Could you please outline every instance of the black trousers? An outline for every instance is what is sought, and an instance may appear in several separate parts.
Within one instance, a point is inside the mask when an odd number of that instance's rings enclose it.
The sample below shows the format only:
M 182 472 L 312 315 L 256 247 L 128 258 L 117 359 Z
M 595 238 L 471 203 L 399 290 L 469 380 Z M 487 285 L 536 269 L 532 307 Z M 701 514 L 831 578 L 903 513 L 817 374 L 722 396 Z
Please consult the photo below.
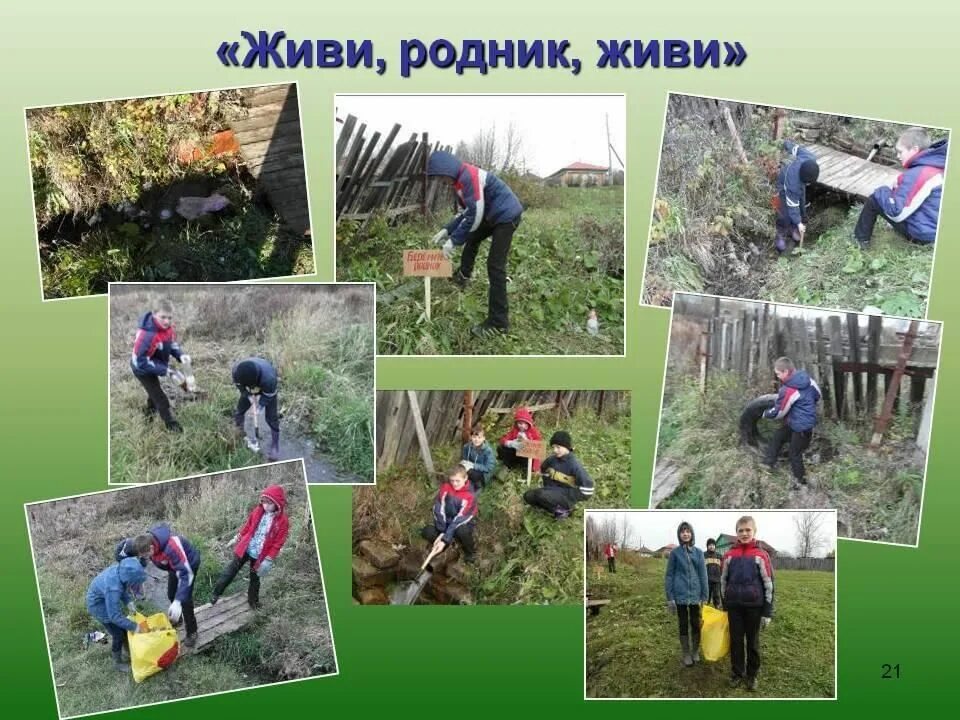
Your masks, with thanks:
M 486 482 L 483 472 L 472 469 L 467 472 L 469 481 L 474 491 L 479 490 L 486 486 Z
M 461 546 L 466 556 L 469 557 L 474 555 L 476 549 L 474 535 L 473 520 L 457 528 L 454 534 L 454 538 Z M 432 544 L 442 534 L 434 525 L 422 527 L 421 536 Z
M 498 444 L 497 449 L 497 455 L 499 462 L 509 468 L 516 468 L 521 467 L 525 469 L 527 464 L 527 458 L 519 458 L 515 449 L 513 448 Z
M 225 590 L 234 579 L 246 562 L 250 562 L 249 580 L 247 598 L 251 605 L 259 603 L 260 577 L 253 569 L 253 565 L 256 560 L 246 553 L 240 559 L 235 554 L 231 561 L 222 572 L 216 583 L 214 590 L 214 595 L 218 596 L 222 596 Z
M 699 605 L 683 605 L 677 604 L 677 612 L 679 628 L 679 633 L 681 637 L 691 635 L 694 643 L 694 649 L 699 646 L 701 630 L 701 609 Z
M 161 386 L 159 377 L 154 375 L 134 375 L 144 388 L 147 394 L 148 398 L 146 409 L 148 413 L 157 412 L 166 425 L 175 421 L 171 409 L 169 401 Z
M 722 607 L 721 588 L 721 583 L 718 581 L 709 581 L 709 602 L 716 608 Z
M 558 506 L 570 511 L 574 509 L 576 501 L 572 500 L 569 493 L 563 489 L 554 486 L 530 489 L 526 491 L 523 496 L 524 501 L 530 505 L 544 510 L 552 514 Z
M 865 202 L 854 230 L 854 236 L 859 243 L 869 243 L 872 238 L 875 224 L 878 217 L 882 217 L 897 233 L 908 240 L 912 240 L 907 231 L 905 223 L 901 222 L 895 222 L 885 215 L 879 203 L 871 196 Z
M 111 637 L 111 650 L 115 653 L 120 652 L 124 647 L 128 647 L 128 642 L 127 631 L 123 628 L 115 624 L 107 622 L 103 625 Z
M 781 449 L 784 444 L 789 442 L 789 459 L 793 475 L 800 482 L 805 482 L 805 471 L 802 454 L 809 447 L 812 437 L 812 431 L 794 431 L 784 423 L 773 435 L 768 445 L 765 461 L 771 467 L 775 465 Z
M 736 607 L 727 609 L 731 640 L 731 670 L 733 676 L 752 678 L 758 674 L 761 663 L 759 641 L 759 637 L 762 608 L 750 608 Z
M 614 573 L 616 572 L 615 565 L 615 557 L 607 557 L 608 565 L 608 572 Z
M 194 612 L 193 591 L 193 583 L 190 584 L 188 597 L 181 603 L 182 615 L 188 635 L 197 633 L 197 623 Z M 168 571 L 168 581 L 167 594 L 168 598 L 172 603 L 175 599 L 179 583 L 178 577 L 176 572 Z M 199 563 L 196 567 L 192 568 L 194 575 L 194 580 L 199 567 Z
M 507 286 L 507 261 L 514 233 L 522 220 L 519 216 L 515 221 L 493 225 L 483 220 L 476 230 L 468 234 L 462 252 L 460 268 L 461 273 L 468 278 L 472 276 L 475 262 L 481 242 L 487 238 L 492 237 L 491 245 L 487 260 L 487 271 L 489 283 L 487 324 L 504 329 L 509 329 Z
M 265 412 L 265 418 L 270 429 L 276 432 L 280 431 L 278 411 L 278 393 L 271 397 L 265 397 L 261 396 L 263 401 L 261 405 Z M 251 406 L 251 399 L 246 395 L 241 393 L 237 406 L 234 418 L 237 425 L 242 427 L 244 416 Z

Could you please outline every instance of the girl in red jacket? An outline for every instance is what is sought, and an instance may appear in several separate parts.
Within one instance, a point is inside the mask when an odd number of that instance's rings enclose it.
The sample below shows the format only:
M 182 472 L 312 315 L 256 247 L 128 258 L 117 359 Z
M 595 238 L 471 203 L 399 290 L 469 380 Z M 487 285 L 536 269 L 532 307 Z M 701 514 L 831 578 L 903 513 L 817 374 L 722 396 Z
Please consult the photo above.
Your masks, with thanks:
M 245 563 L 249 562 L 251 567 L 249 578 L 248 601 L 251 608 L 256 609 L 260 606 L 259 597 L 260 581 L 271 569 L 276 558 L 287 538 L 289 526 L 285 510 L 286 502 L 282 487 L 274 485 L 269 487 L 261 494 L 259 503 L 250 513 L 245 523 L 228 545 L 234 547 L 234 558 L 222 573 L 215 586 L 211 604 L 215 604 Z
M 514 413 L 514 424 L 509 432 L 500 438 L 497 451 L 498 458 L 502 464 L 509 468 L 526 468 L 527 460 L 516 455 L 522 440 L 542 440 L 542 435 L 534 424 L 533 417 L 530 411 L 525 407 L 518 407 Z M 541 460 L 534 458 L 532 465 L 532 473 L 539 473 Z

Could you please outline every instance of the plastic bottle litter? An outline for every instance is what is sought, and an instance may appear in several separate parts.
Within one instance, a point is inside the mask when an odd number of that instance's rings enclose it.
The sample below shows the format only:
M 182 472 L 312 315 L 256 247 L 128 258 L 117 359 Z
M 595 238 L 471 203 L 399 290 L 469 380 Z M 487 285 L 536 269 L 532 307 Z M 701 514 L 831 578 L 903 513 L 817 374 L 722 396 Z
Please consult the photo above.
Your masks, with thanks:
M 225 196 L 215 193 L 207 197 L 192 197 L 186 196 L 179 199 L 177 203 L 176 212 L 182 217 L 188 220 L 194 220 L 205 215 L 221 211 L 230 205 L 230 201 Z
M 591 309 L 588 317 L 587 324 L 587 329 L 589 334 L 593 336 L 598 335 L 599 331 L 599 324 L 596 312 L 594 309 Z

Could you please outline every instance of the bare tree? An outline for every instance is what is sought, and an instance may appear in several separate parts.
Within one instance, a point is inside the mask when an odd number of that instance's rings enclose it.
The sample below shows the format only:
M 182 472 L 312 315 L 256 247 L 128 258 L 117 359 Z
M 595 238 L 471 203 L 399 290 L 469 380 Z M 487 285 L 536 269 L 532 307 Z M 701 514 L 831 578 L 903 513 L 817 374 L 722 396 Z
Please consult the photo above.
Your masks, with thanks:
M 498 173 L 509 172 L 518 172 L 525 164 L 522 152 L 522 139 L 515 125 L 511 122 L 502 135 L 498 135 L 496 124 L 479 132 L 468 142 L 461 141 L 457 146 L 457 155 L 461 160 Z
M 794 522 L 796 533 L 797 550 L 796 556 L 800 558 L 814 557 L 816 553 L 825 543 L 823 526 L 824 518 L 823 514 L 818 512 L 800 512 L 795 515 Z

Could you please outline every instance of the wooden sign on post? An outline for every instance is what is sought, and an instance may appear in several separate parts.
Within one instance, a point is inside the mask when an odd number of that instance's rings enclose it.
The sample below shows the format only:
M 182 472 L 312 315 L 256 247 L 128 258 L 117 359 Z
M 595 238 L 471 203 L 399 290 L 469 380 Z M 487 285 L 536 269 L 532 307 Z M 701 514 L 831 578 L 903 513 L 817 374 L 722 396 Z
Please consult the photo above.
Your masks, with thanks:
M 532 440 L 526 439 L 521 441 L 516 453 L 518 457 L 524 458 L 528 458 L 527 474 L 526 481 L 529 486 L 532 474 L 532 463 L 533 459 L 544 459 L 546 456 L 547 441 L 543 440 Z
M 452 262 L 443 255 L 443 250 L 406 249 L 403 255 L 403 275 L 424 278 L 425 303 L 424 301 L 426 319 L 431 319 L 431 291 L 430 281 L 431 277 L 451 277 L 453 273 Z

